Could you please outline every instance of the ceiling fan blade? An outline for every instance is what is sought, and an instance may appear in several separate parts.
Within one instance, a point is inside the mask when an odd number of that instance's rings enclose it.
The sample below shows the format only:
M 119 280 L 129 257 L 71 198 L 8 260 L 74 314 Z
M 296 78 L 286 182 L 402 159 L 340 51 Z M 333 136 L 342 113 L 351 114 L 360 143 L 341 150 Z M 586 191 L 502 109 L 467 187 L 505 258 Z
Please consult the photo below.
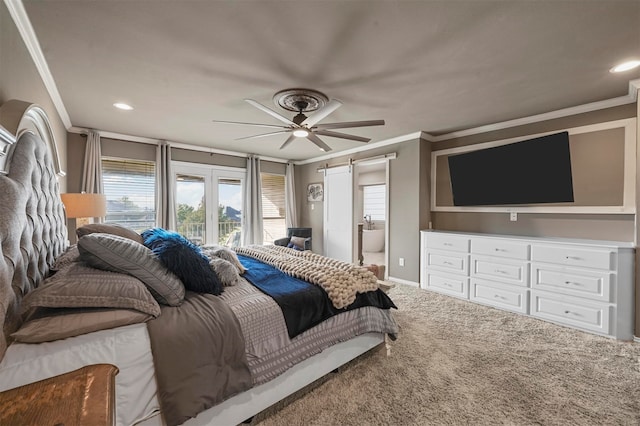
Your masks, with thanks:
M 280 148 L 281 149 L 285 148 L 287 146 L 294 140 L 297 138 L 295 135 L 291 134 L 288 139 L 284 142 Z
M 251 99 L 245 99 L 246 102 L 268 114 L 281 121 L 289 125 L 293 125 L 297 127 L 297 126 L 294 122 L 265 106 L 264 106 L 256 101 Z
M 309 133 L 307 137 L 307 139 L 314 143 L 317 146 L 324 152 L 328 152 L 332 150 L 331 148 L 313 133 Z
M 333 99 L 332 100 L 314 113 L 305 119 L 300 125 L 305 125 L 309 127 L 313 126 L 324 118 L 326 117 L 342 105 L 340 101 Z
M 283 128 L 287 128 L 286 126 L 276 125 L 266 124 L 254 123 L 238 122 L 230 121 L 216 120 L 212 120 L 212 122 L 217 123 L 229 124 L 240 125 L 244 125 L 262 127 L 273 128 L 277 128 L 281 129 Z
M 234 140 L 243 140 L 259 138 L 264 137 L 281 134 L 290 132 L 290 130 L 281 130 L 283 131 L 270 132 L 268 133 L 238 138 Z
M 386 121 L 382 120 L 370 120 L 366 121 L 342 122 L 333 123 L 329 123 L 319 124 L 314 127 L 321 129 L 330 129 L 349 128 L 358 127 L 373 126 L 384 125 Z
M 353 135 L 345 134 L 346 133 L 335 132 L 327 130 L 315 130 L 314 133 L 320 135 L 352 140 L 360 142 L 364 142 L 366 143 L 370 141 L 372 139 Z

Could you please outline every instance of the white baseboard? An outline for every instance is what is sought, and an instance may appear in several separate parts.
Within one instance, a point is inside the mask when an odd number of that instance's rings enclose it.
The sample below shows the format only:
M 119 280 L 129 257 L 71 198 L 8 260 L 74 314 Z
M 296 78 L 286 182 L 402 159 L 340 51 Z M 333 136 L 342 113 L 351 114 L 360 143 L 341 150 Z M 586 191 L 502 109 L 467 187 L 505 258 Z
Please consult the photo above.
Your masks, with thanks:
M 395 282 L 397 283 L 404 284 L 416 287 L 419 287 L 419 283 L 402 279 L 389 276 L 387 279 L 389 281 Z

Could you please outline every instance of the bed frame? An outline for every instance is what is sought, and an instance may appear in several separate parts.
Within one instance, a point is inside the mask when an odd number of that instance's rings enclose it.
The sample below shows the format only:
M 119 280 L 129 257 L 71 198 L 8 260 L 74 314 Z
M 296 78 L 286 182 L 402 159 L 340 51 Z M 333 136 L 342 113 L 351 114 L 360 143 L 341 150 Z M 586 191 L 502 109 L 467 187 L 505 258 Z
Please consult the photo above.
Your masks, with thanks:
M 0 339 L 0 362 L 9 343 L 9 335 L 20 326 L 19 303 L 25 294 L 38 286 L 47 274 L 53 261 L 68 245 L 65 214 L 61 200 L 57 177 L 63 175 L 58 158 L 56 145 L 46 113 L 41 107 L 24 101 L 12 100 L 0 106 L 0 202 L 0 241 L 3 257 L 0 261 L 0 317 L 3 333 Z M 380 333 L 368 333 L 333 346 L 293 367 L 275 379 L 237 395 L 203 412 L 184 424 L 239 424 L 325 375 L 384 342 L 384 335 Z M 147 425 L 163 424 L 162 418 L 158 415 L 140 423 Z
M 384 335 L 379 333 L 367 333 L 327 348 L 322 352 L 299 363 L 269 382 L 259 385 L 233 397 L 201 413 L 196 417 L 189 420 L 183 425 L 215 425 L 238 424 L 243 422 L 290 395 L 303 388 L 384 342 Z

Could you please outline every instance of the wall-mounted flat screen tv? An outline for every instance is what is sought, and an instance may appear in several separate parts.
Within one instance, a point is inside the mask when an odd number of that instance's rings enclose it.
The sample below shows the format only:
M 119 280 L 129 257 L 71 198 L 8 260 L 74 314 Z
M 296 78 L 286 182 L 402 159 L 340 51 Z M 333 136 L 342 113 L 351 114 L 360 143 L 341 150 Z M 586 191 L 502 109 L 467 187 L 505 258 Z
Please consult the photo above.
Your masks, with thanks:
M 454 206 L 473 206 L 574 202 L 569 140 L 568 131 L 528 140 L 449 156 L 448 161 Z

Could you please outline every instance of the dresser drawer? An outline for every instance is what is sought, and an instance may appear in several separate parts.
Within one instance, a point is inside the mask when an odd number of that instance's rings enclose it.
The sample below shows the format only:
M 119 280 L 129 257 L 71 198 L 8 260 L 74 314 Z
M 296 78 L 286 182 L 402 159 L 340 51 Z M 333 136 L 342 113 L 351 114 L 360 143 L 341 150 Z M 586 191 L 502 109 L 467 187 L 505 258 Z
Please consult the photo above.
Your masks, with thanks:
M 440 273 L 427 273 L 423 284 L 423 288 L 466 299 L 468 299 L 468 278 Z
M 612 302 L 612 284 L 615 279 L 614 274 L 606 271 L 566 268 L 545 264 L 532 263 L 531 286 L 534 289 L 550 291 L 573 296 L 577 296 L 607 302 Z
M 528 299 L 529 293 L 528 289 L 506 285 L 502 285 L 498 283 L 472 278 L 470 281 L 470 293 L 469 298 L 473 301 L 524 314 L 528 313 Z
M 469 238 L 461 236 L 446 234 L 426 233 L 425 240 L 425 244 L 427 248 L 431 249 L 444 250 L 468 253 L 469 249 Z
M 522 242 L 496 239 L 474 238 L 471 242 L 471 253 L 485 255 L 525 260 L 529 260 L 529 244 Z
M 467 275 L 468 273 L 468 256 L 469 255 L 455 252 L 427 252 L 425 261 L 427 268 L 441 270 L 453 273 L 457 273 Z
M 528 287 L 529 279 L 529 264 L 525 261 L 521 261 L 475 256 L 471 255 L 471 276 L 476 277 L 493 280 L 498 280 L 505 283 L 513 284 L 519 286 Z
M 606 249 L 584 248 L 578 246 L 562 245 L 532 245 L 532 261 L 539 262 L 545 262 L 563 265 L 611 270 L 609 269 L 614 269 L 614 264 L 615 252 Z
M 611 334 L 610 325 L 610 319 L 614 312 L 613 306 L 605 303 L 591 302 L 581 299 L 544 292 L 532 290 L 531 295 L 532 301 L 530 315 L 549 320 L 554 322 L 603 334 Z

